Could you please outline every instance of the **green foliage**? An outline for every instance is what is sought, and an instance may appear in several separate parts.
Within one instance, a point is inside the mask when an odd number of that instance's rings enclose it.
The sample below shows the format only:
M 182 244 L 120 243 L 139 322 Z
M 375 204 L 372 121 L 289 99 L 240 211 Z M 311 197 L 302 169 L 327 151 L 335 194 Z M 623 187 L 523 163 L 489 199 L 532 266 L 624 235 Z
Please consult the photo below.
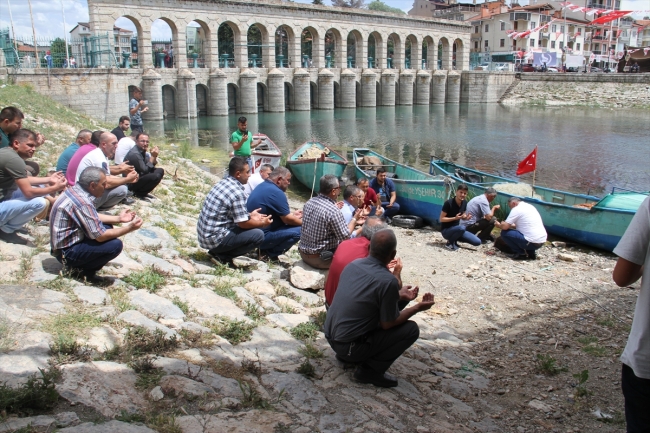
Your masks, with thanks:
M 13 346 L 15 342 L 13 336 L 13 331 L 14 327 L 10 324 L 8 319 L 4 316 L 0 316 L 0 354 L 5 352 L 9 350 Z
M 259 311 L 259 307 L 255 304 L 249 301 L 246 301 L 245 309 L 245 313 L 248 317 L 257 322 L 258 321 L 262 320 L 264 317 L 264 313 Z
M 66 52 L 65 41 L 58 37 L 53 40 L 50 47 L 51 55 L 55 58 L 66 58 Z M 71 48 L 72 47 L 68 46 L 68 55 L 71 55 Z
M 171 300 L 173 304 L 177 306 L 185 315 L 189 314 L 190 310 L 189 304 L 188 303 L 183 301 L 175 295 Z
M 57 315 L 48 320 L 44 324 L 44 328 L 50 333 L 68 338 L 72 338 L 81 334 L 87 329 L 101 325 L 101 320 L 95 315 L 78 311 L 72 311 L 68 313 Z
M 161 377 L 165 374 L 161 368 L 155 367 L 154 363 L 155 357 L 145 356 L 144 357 L 136 358 L 131 361 L 129 365 L 138 376 L 135 384 L 137 388 L 144 390 L 148 390 L 158 385 Z
M 591 394 L 591 391 L 587 390 L 585 384 L 589 378 L 589 371 L 585 369 L 578 373 L 572 375 L 578 382 L 576 389 L 576 396 L 581 397 L 586 396 Z
M 129 413 L 122 409 L 120 416 L 119 414 L 115 419 L 122 422 L 145 424 L 150 428 L 159 433 L 183 433 L 181 428 L 176 422 L 174 414 L 164 413 L 149 413 L 145 414 L 133 413 Z
M 581 337 L 576 340 L 583 345 L 582 351 L 592 356 L 601 357 L 606 356 L 607 352 L 606 348 L 597 344 L 598 338 L 594 336 L 584 336 L 586 337 Z
M 323 0 L 313 0 L 312 3 L 312 4 L 317 5 L 324 5 Z
M 232 288 L 230 282 L 217 282 L 214 287 L 214 292 L 220 296 L 230 299 L 236 302 L 238 299 L 236 292 Z
M 125 343 L 125 348 L 127 353 L 134 356 L 152 353 L 155 354 L 160 354 L 178 347 L 179 341 L 175 335 L 166 339 L 166 333 L 159 329 L 152 332 L 143 327 L 138 326 L 128 329 L 124 339 Z
M 319 330 L 318 326 L 312 322 L 304 322 L 291 329 L 291 334 L 294 338 L 305 341 L 308 340 L 312 340 L 316 338 L 318 334 Z
M 310 316 L 319 330 L 322 330 L 326 321 L 327 313 L 326 311 L 317 311 L 312 313 Z
M 55 389 L 55 381 L 58 377 L 58 371 L 54 370 L 44 370 L 39 368 L 40 377 L 36 374 L 30 377 L 25 384 L 17 388 L 13 388 L 9 387 L 5 384 L 0 385 L 0 413 L 22 415 L 30 415 L 34 413 L 51 409 L 55 405 L 58 400 L 59 396 Z
M 164 221 L 162 222 L 157 222 L 155 225 L 164 229 L 171 236 L 177 241 L 179 241 L 182 236 L 182 232 L 181 231 L 178 227 L 177 225 L 170 221 Z
M 308 359 L 305 359 L 299 366 L 296 370 L 298 373 L 303 375 L 309 378 L 314 377 L 315 373 L 315 368 Z
M 538 370 L 543 373 L 550 376 L 556 375 L 561 372 L 567 371 L 567 367 L 558 367 L 556 364 L 556 359 L 549 355 L 537 354 L 537 360 L 536 362 Z
M 73 336 L 59 334 L 53 343 L 50 344 L 50 355 L 53 356 L 56 364 L 62 364 L 80 361 L 90 361 L 92 352 L 88 346 L 79 344 Z
M 139 289 L 145 289 L 152 293 L 154 293 L 162 287 L 165 283 L 165 275 L 154 266 L 152 266 L 142 271 L 134 272 L 124 278 L 125 282 L 134 286 Z
M 278 402 L 283 398 L 284 390 L 281 391 L 276 401 L 270 402 L 262 397 L 256 389 L 252 387 L 248 382 L 238 381 L 241 390 L 243 395 L 242 402 L 242 406 L 245 408 L 250 408 L 268 410 L 274 409 L 272 405 Z
M 308 359 L 319 359 L 324 357 L 324 351 L 319 349 L 313 344 L 310 342 L 306 342 L 304 346 L 298 349 L 299 353 L 304 356 Z
M 375 0 L 370 3 L 367 6 L 368 9 L 371 10 L 398 14 L 405 15 L 404 11 L 398 8 L 392 7 L 386 4 L 380 0 Z
M 214 333 L 228 340 L 231 344 L 236 345 L 242 342 L 247 341 L 251 338 L 253 330 L 256 326 L 254 323 L 250 323 L 243 321 L 233 320 L 225 317 L 221 317 L 210 323 L 210 327 Z

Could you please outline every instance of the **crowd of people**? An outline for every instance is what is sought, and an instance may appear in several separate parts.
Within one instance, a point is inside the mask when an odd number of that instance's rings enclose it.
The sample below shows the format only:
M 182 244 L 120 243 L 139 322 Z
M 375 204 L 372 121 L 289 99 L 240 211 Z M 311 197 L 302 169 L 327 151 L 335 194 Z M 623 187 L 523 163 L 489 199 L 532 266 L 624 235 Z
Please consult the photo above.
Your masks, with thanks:
M 259 258 L 276 261 L 295 244 L 303 261 L 314 268 L 329 270 L 325 285 L 327 315 L 323 333 L 339 361 L 356 365 L 355 380 L 381 387 L 396 387 L 399 381 L 385 372 L 419 338 L 419 327 L 410 317 L 431 307 L 436 301 L 431 293 L 424 294 L 419 302 L 407 306 L 419 297 L 419 288 L 402 284 L 402 261 L 397 256 L 397 238 L 388 225 L 400 209 L 395 185 L 381 167 L 373 179 L 362 178 L 342 191 L 343 201 L 338 201 L 342 187 L 338 178 L 329 174 L 319 178 L 320 193 L 307 201 L 302 210 L 291 210 L 286 193 L 293 177 L 287 167 L 263 165 L 251 177 L 251 153 L 257 144 L 247 130 L 247 119 L 242 117 L 230 139 L 235 155 L 230 159 L 226 176 L 214 185 L 202 205 L 197 224 L 198 242 L 217 263 L 229 264 L 237 257 L 259 250 Z M 0 241 L 26 243 L 19 235 L 25 224 L 34 219 L 48 222 L 50 231 L 51 253 L 72 274 L 99 285 L 105 281 L 96 272 L 122 252 L 121 236 L 141 228 L 143 220 L 127 208 L 113 216 L 107 212 L 120 204 L 132 204 L 134 199 L 153 200 L 151 193 L 161 182 L 165 171 L 158 166 L 159 147 L 150 147 L 150 136 L 142 131 L 141 114 L 147 110 L 140 90 L 135 93 L 129 116 L 122 116 L 113 132 L 82 130 L 58 158 L 56 170 L 41 177 L 39 165 L 30 160 L 45 137 L 22 127 L 23 113 L 13 106 L 0 110 Z M 457 251 L 461 242 L 477 246 L 491 241 L 515 260 L 535 260 L 547 237 L 540 215 L 533 206 L 515 197 L 508 199 L 509 216 L 501 222 L 495 216 L 501 205 L 491 205 L 498 193 L 491 188 L 467 202 L 468 186 L 457 185 L 454 196 L 445 202 L 439 218 L 447 250 Z M 623 387 L 628 425 L 650 425 L 647 413 L 642 410 L 650 401 L 650 344 L 645 336 L 650 328 L 650 280 L 644 277 L 630 337 L 623 355 Z M 614 253 L 620 257 L 614 270 L 613 280 L 623 287 L 642 277 L 650 261 L 650 199 L 646 199 Z M 493 228 L 500 228 L 500 238 L 492 237 Z

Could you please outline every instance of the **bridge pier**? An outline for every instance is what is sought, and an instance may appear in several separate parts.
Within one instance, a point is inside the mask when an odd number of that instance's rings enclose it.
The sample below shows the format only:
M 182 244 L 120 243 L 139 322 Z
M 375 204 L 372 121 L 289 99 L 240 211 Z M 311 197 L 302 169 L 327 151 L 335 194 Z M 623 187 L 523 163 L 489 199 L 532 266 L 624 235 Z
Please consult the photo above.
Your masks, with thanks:
M 416 83 L 415 87 L 416 91 L 415 104 L 418 105 L 429 105 L 430 101 L 431 76 L 428 72 L 423 70 L 419 70 L 416 75 Z
M 285 112 L 284 75 L 279 69 L 274 68 L 268 73 L 267 80 L 268 106 L 267 111 L 272 112 Z
M 381 74 L 381 101 L 378 101 L 377 105 L 386 106 L 392 106 L 396 105 L 396 93 L 395 89 L 396 85 L 396 75 L 394 70 L 390 69 L 384 69 Z
M 152 69 L 148 69 L 142 76 L 142 81 L 143 93 L 148 103 L 148 110 L 142 114 L 143 120 L 163 120 L 164 116 L 163 115 L 162 86 L 162 81 L 161 76 Z
M 440 70 L 436 70 L 432 76 L 431 83 L 431 103 L 436 104 L 443 104 L 446 102 L 447 80 L 447 75 L 446 71 Z
M 460 91 L 461 77 L 458 73 L 454 71 L 449 71 L 447 78 L 447 88 L 446 103 L 460 103 Z
M 349 69 L 346 69 L 341 72 L 340 85 L 340 91 L 341 95 L 340 100 L 340 108 L 356 108 L 357 104 L 356 78 L 356 74 Z
M 334 74 L 327 69 L 323 68 L 318 75 L 318 108 L 322 110 L 334 110 Z
M 246 69 L 240 73 L 239 81 L 240 95 L 240 113 L 258 113 L 257 83 L 258 76 L 252 69 Z
M 294 92 L 294 97 L 293 101 L 294 107 L 294 111 L 311 111 L 310 82 L 310 74 L 305 69 L 300 68 L 295 70 L 293 82 Z
M 179 118 L 193 118 L 197 117 L 196 79 L 193 73 L 186 68 L 181 68 L 178 77 L 178 90 L 176 94 L 176 116 Z
M 399 89 L 399 105 L 413 105 L 413 98 L 414 76 L 410 70 L 406 70 L 401 73 L 399 78 L 400 82 Z
M 208 115 L 215 116 L 228 116 L 228 103 L 227 80 L 226 74 L 217 68 L 213 68 L 210 73 L 208 83 L 209 92 Z

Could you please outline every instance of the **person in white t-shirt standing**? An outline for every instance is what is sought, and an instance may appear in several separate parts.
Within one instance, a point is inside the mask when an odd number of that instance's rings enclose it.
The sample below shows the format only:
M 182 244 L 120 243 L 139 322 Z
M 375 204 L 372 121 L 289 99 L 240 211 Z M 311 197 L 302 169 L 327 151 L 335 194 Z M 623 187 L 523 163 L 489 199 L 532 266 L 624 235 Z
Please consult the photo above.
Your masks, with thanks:
M 613 252 L 619 257 L 613 272 L 613 280 L 619 287 L 627 287 L 642 278 L 640 293 L 637 299 L 632 326 L 627 344 L 621 356 L 622 365 L 622 378 L 621 382 L 625 403 L 625 413 L 628 433 L 650 432 L 650 362 L 650 197 L 644 200 L 617 246 Z
M 508 201 L 508 205 L 511 210 L 506 220 L 501 222 L 495 223 L 495 227 L 501 228 L 501 238 L 504 242 L 514 253 L 509 257 L 515 260 L 536 260 L 536 251 L 546 242 L 547 234 L 543 224 L 541 216 L 535 207 L 522 201 L 517 197 L 511 197 Z
M 118 141 L 117 148 L 116 148 L 114 160 L 116 164 L 120 164 L 123 162 L 126 155 L 136 144 L 135 141 L 135 136 L 140 133 L 136 130 L 133 130 L 129 136 L 126 136 Z
M 127 164 L 121 164 L 117 166 L 109 166 L 109 159 L 115 158 L 114 157 L 118 141 L 114 134 L 105 132 L 101 136 L 98 148 L 88 153 L 80 162 L 77 170 L 76 181 L 78 181 L 81 174 L 85 168 L 91 166 L 100 168 L 106 173 L 106 187 L 102 196 L 95 199 L 95 206 L 97 210 L 106 210 L 110 209 L 127 197 L 128 191 L 126 184 L 131 183 L 135 183 L 139 178 L 133 167 Z M 117 176 L 123 174 L 127 176 Z
M 264 164 L 259 167 L 256 173 L 255 173 L 249 177 L 248 182 L 244 186 L 244 192 L 247 198 L 251 194 L 254 189 L 268 178 L 270 174 L 274 169 L 273 165 L 268 164 Z

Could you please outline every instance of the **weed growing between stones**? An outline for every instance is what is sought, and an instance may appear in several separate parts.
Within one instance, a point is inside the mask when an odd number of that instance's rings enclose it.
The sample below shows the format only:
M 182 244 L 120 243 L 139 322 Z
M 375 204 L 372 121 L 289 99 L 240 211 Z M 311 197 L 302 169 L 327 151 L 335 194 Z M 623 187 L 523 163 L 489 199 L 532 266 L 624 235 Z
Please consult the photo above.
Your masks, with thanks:
M 50 355 L 53 357 L 52 362 L 56 365 L 60 365 L 79 361 L 86 362 L 90 360 L 92 356 L 92 349 L 86 345 L 82 345 L 77 342 L 76 339 L 68 335 L 63 334 L 59 334 L 54 342 L 50 344 Z
M 298 367 L 295 371 L 309 378 L 311 378 L 315 376 L 315 367 L 311 363 L 309 359 L 305 359 Z
M 292 314 L 297 314 L 297 310 L 293 306 L 286 304 L 281 304 L 280 307 L 280 311 L 281 313 Z
M 248 317 L 257 322 L 263 320 L 265 316 L 264 311 L 260 312 L 260 307 L 259 307 L 255 304 L 249 301 L 246 301 L 244 308 L 245 313 Z
M 284 388 L 280 393 L 278 397 L 275 401 L 270 402 L 262 397 L 256 389 L 252 387 L 249 383 L 242 381 L 238 381 L 240 389 L 241 389 L 243 396 L 241 403 L 244 408 L 248 408 L 270 410 L 274 409 L 273 404 L 279 403 L 283 397 L 284 393 Z
M 164 229 L 171 236 L 177 241 L 179 241 L 182 237 L 182 233 L 180 229 L 179 229 L 177 225 L 170 221 L 165 221 L 163 222 L 157 222 L 155 225 Z
M 190 313 L 190 308 L 188 303 L 183 301 L 175 295 L 171 300 L 173 304 L 177 306 L 186 316 Z
M 149 254 L 155 255 L 156 256 L 158 255 L 158 251 L 162 248 L 162 244 L 153 244 L 151 245 L 143 245 L 139 248 L 143 251 Z
M 179 333 L 182 338 L 185 345 L 191 348 L 211 348 L 214 344 L 213 338 L 211 334 L 198 331 L 194 331 L 186 329 L 181 329 Z
M 257 352 L 256 353 L 257 357 L 257 361 L 252 360 L 245 358 L 242 360 L 241 365 L 242 369 L 247 372 L 253 374 L 259 378 L 263 372 L 262 367 L 261 361 Z
M 214 288 L 213 287 L 214 292 L 220 296 L 230 299 L 236 302 L 239 301 L 236 292 L 232 289 L 232 285 L 228 282 L 216 282 Z
M 316 324 L 312 322 L 304 322 L 291 329 L 291 335 L 295 338 L 304 341 L 313 340 L 317 337 L 319 330 Z
M 538 370 L 542 373 L 549 376 L 553 376 L 558 374 L 562 372 L 568 371 L 566 367 L 560 367 L 556 365 L 556 359 L 549 355 L 541 354 L 537 354 L 537 358 L 536 362 Z
M 72 311 L 67 313 L 54 316 L 44 323 L 44 329 L 47 329 L 51 334 L 70 339 L 73 339 L 81 334 L 88 329 L 99 326 L 102 322 L 100 318 L 91 314 L 79 311 Z
M 165 332 L 157 328 L 152 332 L 143 327 L 138 326 L 128 329 L 124 339 L 126 353 L 132 356 L 137 356 L 147 354 L 161 354 L 178 347 L 179 341 L 175 335 L 167 339 Z
M 182 141 L 179 147 L 178 153 L 179 157 L 187 159 L 191 159 L 192 157 L 192 147 L 189 141 Z
M 9 387 L 5 384 L 0 385 L 0 413 L 4 414 L 29 415 L 51 409 L 55 405 L 58 400 L 59 396 L 55 389 L 55 382 L 59 377 L 60 373 L 55 369 L 45 370 L 39 368 L 40 376 L 36 374 L 32 375 L 24 385 L 16 388 Z
M 198 262 L 205 262 L 210 263 L 210 255 L 206 252 L 202 250 L 200 250 L 188 254 L 187 257 L 188 258 Z M 221 267 L 221 265 L 214 268 L 216 269 L 220 267 Z M 227 268 L 226 266 L 223 267 Z
M 11 325 L 8 319 L 4 316 L 0 316 L 0 354 L 5 352 L 12 348 L 15 343 L 13 336 L 14 326 Z
M 327 312 L 325 311 L 314 311 L 316 312 L 312 312 L 310 316 L 314 323 L 318 328 L 319 330 L 323 330 L 323 329 L 326 319 Z
M 572 376 L 579 382 L 576 386 L 576 391 L 575 393 L 576 397 L 581 397 L 590 395 L 592 393 L 586 387 L 585 383 L 589 380 L 589 371 L 585 369 L 578 373 Z
M 138 376 L 135 384 L 138 389 L 145 390 L 149 390 L 157 386 L 161 378 L 165 375 L 164 371 L 160 368 L 155 367 L 154 362 L 156 357 L 144 356 L 143 357 L 135 358 L 128 363 L 129 367 L 131 367 Z
M 299 353 L 304 356 L 308 359 L 319 359 L 324 357 L 324 351 L 319 349 L 312 343 L 308 341 L 304 346 L 298 349 Z
M 148 414 L 130 413 L 122 410 L 120 415 L 115 418 L 116 420 L 127 423 L 140 424 L 145 424 L 150 428 L 160 433 L 182 433 L 182 430 L 176 422 L 174 414 L 160 413 L 146 413 Z
M 233 320 L 225 317 L 219 317 L 221 318 L 216 318 L 208 325 L 214 333 L 228 340 L 231 344 L 236 345 L 242 342 L 250 340 L 255 324 L 237 320 Z
M 21 282 L 27 282 L 27 281 L 31 275 L 33 267 L 32 258 L 35 253 L 35 249 L 32 253 L 21 253 L 20 264 L 18 271 L 15 272 L 14 276 L 16 281 Z
M 72 280 L 68 279 L 62 273 L 54 279 L 46 281 L 39 283 L 39 285 L 48 289 L 69 294 L 73 293 L 72 289 L 73 287 Z
M 161 287 L 165 285 L 165 277 L 168 276 L 154 266 L 152 266 L 142 271 L 134 272 L 127 276 L 123 279 L 126 283 L 130 284 L 139 289 L 145 289 L 152 293 L 158 291 Z
M 121 286 L 114 286 L 106 289 L 111 298 L 112 303 L 120 313 L 126 311 L 135 309 L 133 305 L 130 302 L 125 288 Z

